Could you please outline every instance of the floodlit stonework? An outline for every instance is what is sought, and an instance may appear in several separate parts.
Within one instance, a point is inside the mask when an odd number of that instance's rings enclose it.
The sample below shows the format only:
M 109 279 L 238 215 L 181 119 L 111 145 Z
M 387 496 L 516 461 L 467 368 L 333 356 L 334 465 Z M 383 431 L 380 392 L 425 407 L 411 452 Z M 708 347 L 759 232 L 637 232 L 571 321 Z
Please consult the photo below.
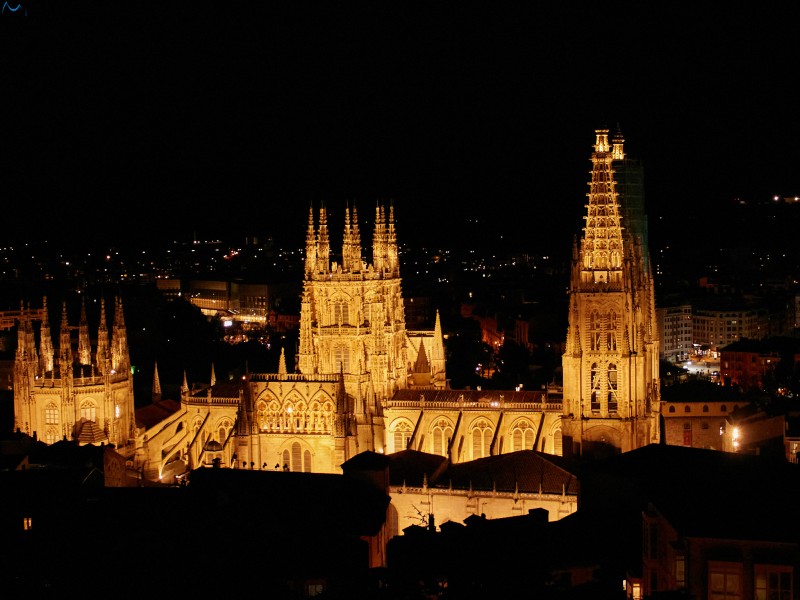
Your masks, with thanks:
M 217 382 L 212 364 L 209 383 L 189 385 L 184 376 L 179 400 L 162 400 L 156 365 L 152 405 L 134 411 L 131 376 L 121 303 L 117 303 L 112 338 L 101 325 L 93 355 L 83 315 L 74 358 L 65 309 L 57 360 L 46 319 L 42 323 L 38 350 L 30 318 L 21 318 L 15 372 L 15 416 L 17 428 L 52 443 L 65 437 L 91 443 L 114 443 L 141 478 L 170 483 L 186 471 L 205 465 L 249 469 L 341 473 L 343 463 L 365 451 L 389 454 L 410 450 L 441 456 L 454 464 L 525 450 L 561 455 L 627 451 L 660 441 L 659 345 L 650 268 L 645 244 L 636 227 L 625 229 L 614 177 L 614 165 L 625 157 L 620 134 L 609 144 L 607 129 L 596 131 L 586 223 L 581 240 L 573 246 L 568 333 L 563 365 L 563 389 L 530 390 L 451 390 L 447 385 L 444 341 L 438 310 L 433 331 L 406 330 L 394 208 L 376 205 L 370 262 L 364 256 L 356 207 L 346 208 L 341 253 L 332 254 L 326 209 L 309 210 L 299 328 L 299 346 L 292 373 L 282 352 L 277 373 L 246 373 L 241 380 Z M 466 510 L 458 492 L 446 493 L 454 515 Z M 553 497 L 552 515 L 564 513 L 563 500 Z M 531 498 L 541 507 L 538 489 Z
M 614 162 L 624 158 L 623 139 L 618 133 L 609 144 L 608 130 L 598 129 L 596 133 L 589 187 L 586 222 L 580 242 L 574 244 L 571 270 L 569 320 L 566 349 L 562 358 L 563 378 L 563 415 L 561 421 L 566 453 L 573 453 L 629 451 L 660 440 L 659 420 L 660 414 L 659 346 L 654 299 L 654 283 L 642 237 L 623 225 L 614 176 Z
M 122 449 L 132 449 L 135 439 L 134 397 L 126 330 L 121 299 L 115 301 L 113 323 L 109 333 L 104 299 L 100 300 L 96 346 L 91 347 L 85 301 L 82 306 L 78 328 L 69 326 L 66 303 L 63 307 L 57 350 L 54 346 L 49 323 L 47 301 L 44 297 L 42 310 L 23 308 L 18 313 L 17 344 L 14 367 L 14 429 L 50 444 L 66 439 L 75 439 L 88 444 L 113 444 Z M 34 329 L 34 323 L 39 323 L 38 336 Z M 71 339 L 77 328 L 77 340 Z

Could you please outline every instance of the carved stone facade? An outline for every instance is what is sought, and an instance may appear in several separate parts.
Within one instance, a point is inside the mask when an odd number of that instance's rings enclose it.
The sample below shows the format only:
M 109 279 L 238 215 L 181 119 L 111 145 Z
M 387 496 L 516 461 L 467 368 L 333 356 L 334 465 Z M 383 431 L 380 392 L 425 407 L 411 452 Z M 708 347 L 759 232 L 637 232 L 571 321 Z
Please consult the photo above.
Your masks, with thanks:
M 74 434 L 78 421 L 95 433 L 86 439 L 120 444 L 132 467 L 148 479 L 170 482 L 184 470 L 206 465 L 340 474 L 342 464 L 362 452 L 396 453 L 408 449 L 438 455 L 455 464 L 523 450 L 568 455 L 628 451 L 660 440 L 659 345 L 651 274 L 641 219 L 626 230 L 615 181 L 615 165 L 625 166 L 622 136 L 609 143 L 607 130 L 597 130 L 584 237 L 573 246 L 568 333 L 563 358 L 563 390 L 450 390 L 446 380 L 444 342 L 438 313 L 433 331 L 408 331 L 406 327 L 393 207 L 376 206 L 370 263 L 363 257 L 357 209 L 346 208 L 341 255 L 332 255 L 326 208 L 309 211 L 296 372 L 289 372 L 282 353 L 277 373 L 247 373 L 241 381 L 216 382 L 212 364 L 209 384 L 182 385 L 180 402 L 161 400 L 157 367 L 151 406 L 134 411 L 121 304 L 111 340 L 101 326 L 94 361 L 82 324 L 78 338 L 79 376 L 66 366 L 73 364 L 72 355 L 61 351 L 56 365 L 47 323 L 43 323 L 38 355 L 29 322 L 22 320 L 15 372 L 15 419 L 22 432 L 44 432 L 50 441 Z M 70 347 L 67 320 L 61 327 L 67 333 L 60 348 Z
M 562 430 L 566 454 L 600 454 L 632 450 L 660 440 L 659 342 L 654 301 L 653 279 L 641 234 L 623 225 L 615 178 L 615 162 L 624 160 L 623 139 L 618 133 L 610 144 L 607 129 L 597 129 L 588 198 L 586 222 L 581 240 L 573 246 L 570 288 L 569 325 L 565 352 L 562 357 L 563 377 L 563 403 Z
M 82 305 L 78 327 L 69 326 L 66 302 L 63 306 L 57 347 L 52 341 L 46 296 L 41 310 L 26 308 L 19 310 L 17 324 L 17 346 L 14 365 L 14 429 L 50 444 L 66 439 L 95 444 L 113 444 L 120 449 L 133 448 L 135 436 L 135 416 L 133 386 L 125 325 L 121 300 L 116 299 L 111 332 L 107 319 L 104 299 L 100 299 L 96 343 L 92 348 L 85 301 Z
M 217 458 L 226 466 L 339 474 L 343 463 L 362 451 L 387 452 L 385 405 L 398 390 L 413 389 L 437 390 L 446 387 L 444 345 L 438 313 L 434 331 L 406 331 L 393 206 L 376 206 L 371 263 L 363 258 L 357 208 L 346 208 L 342 250 L 335 261 L 331 248 L 326 207 L 320 209 L 317 223 L 312 208 L 309 212 L 296 374 L 287 372 L 285 358 L 282 354 L 278 373 L 248 373 L 246 383 L 229 390 L 214 384 L 207 389 L 189 390 L 185 384 L 181 407 L 191 419 L 186 424 L 188 451 L 185 458 L 190 468 Z M 211 417 L 211 405 L 227 405 L 226 409 Z M 147 452 L 147 456 L 158 457 L 158 452 Z M 236 423 L 235 429 L 228 429 L 228 423 Z

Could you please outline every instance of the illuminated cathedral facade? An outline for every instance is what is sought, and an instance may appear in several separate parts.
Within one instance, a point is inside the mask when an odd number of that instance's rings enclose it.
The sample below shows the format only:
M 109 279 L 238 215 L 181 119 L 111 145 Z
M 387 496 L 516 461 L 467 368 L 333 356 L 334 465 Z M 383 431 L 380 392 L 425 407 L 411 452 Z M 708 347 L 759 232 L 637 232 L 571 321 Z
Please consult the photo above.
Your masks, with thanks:
M 610 143 L 607 129 L 597 129 L 592 164 L 583 236 L 573 246 L 569 294 L 569 322 L 565 351 L 562 358 L 563 378 L 563 412 L 561 423 L 565 452 L 584 455 L 632 450 L 660 440 L 659 342 L 657 333 L 653 279 L 641 229 L 632 224 L 624 224 L 615 175 L 615 166 L 625 159 L 622 135 L 617 133 Z
M 91 348 L 83 314 L 74 341 L 64 308 L 58 354 L 54 351 L 46 318 L 36 344 L 30 318 L 20 320 L 14 376 L 16 428 L 51 443 L 65 437 L 88 443 L 112 443 L 142 478 L 172 483 L 177 475 L 203 465 L 341 474 L 341 464 L 364 451 L 391 453 L 412 450 L 443 456 L 454 464 L 522 450 L 533 450 L 555 455 L 590 455 L 597 452 L 625 452 L 660 440 L 659 356 L 652 277 L 641 227 L 625 227 L 614 170 L 625 159 L 621 134 L 609 142 L 608 130 L 598 130 L 592 156 L 586 222 L 580 241 L 574 242 L 569 293 L 569 323 L 563 359 L 562 390 L 452 390 L 446 381 L 444 341 L 438 311 L 433 330 L 406 330 L 394 206 L 376 206 L 370 260 L 365 259 L 356 206 L 345 209 L 341 251 L 333 254 L 326 207 L 308 211 L 298 350 L 290 370 L 282 351 L 276 373 L 246 373 L 241 380 L 217 381 L 211 364 L 209 383 L 189 385 L 184 376 L 179 400 L 163 400 L 156 366 L 152 405 L 135 411 L 122 306 L 117 302 L 111 336 L 106 329 L 103 303 L 96 347 Z M 77 356 L 70 350 L 77 340 Z
M 63 306 L 57 346 L 53 342 L 50 326 L 47 301 L 44 297 L 42 310 L 21 307 L 17 329 L 17 345 L 14 366 L 14 426 L 16 430 L 50 444 L 66 439 L 75 439 L 88 444 L 112 444 L 120 448 L 131 448 L 136 436 L 134 397 L 126 330 L 121 300 L 115 299 L 110 330 L 104 298 L 99 302 L 99 324 L 96 331 L 90 334 L 85 301 L 82 305 L 78 327 L 69 325 L 66 302 Z

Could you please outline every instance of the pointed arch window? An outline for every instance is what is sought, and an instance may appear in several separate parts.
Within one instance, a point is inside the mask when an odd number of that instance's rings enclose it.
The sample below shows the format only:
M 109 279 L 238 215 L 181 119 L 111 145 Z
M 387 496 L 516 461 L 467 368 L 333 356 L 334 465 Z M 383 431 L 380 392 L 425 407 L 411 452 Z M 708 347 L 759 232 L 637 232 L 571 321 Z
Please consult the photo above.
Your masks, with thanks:
M 512 433 L 512 451 L 527 450 L 533 450 L 534 436 L 534 430 L 532 424 L 527 421 L 523 421 L 514 426 Z
M 218 430 L 219 442 L 224 445 L 227 439 L 232 426 L 231 422 L 227 418 L 220 423 Z
M 608 411 L 618 411 L 618 373 L 616 364 L 610 363 L 608 369 Z
M 346 344 L 341 343 L 335 345 L 334 352 L 334 366 L 337 373 L 339 372 L 350 373 L 349 357 L 349 349 Z
M 591 350 L 596 351 L 600 350 L 602 339 L 602 328 L 600 314 L 597 310 L 593 310 L 590 315 L 590 328 L 591 342 L 590 340 Z
M 96 421 L 96 407 L 92 401 L 83 401 L 80 406 L 80 412 L 81 418 L 85 419 L 88 421 Z
M 57 406 L 53 403 L 49 403 L 45 409 L 45 423 L 48 425 L 59 425 L 59 412 Z
M 293 471 L 302 471 L 302 451 L 301 446 L 299 442 L 293 442 L 291 450 L 291 460 L 290 469 Z
M 476 459 L 490 456 L 490 449 L 493 433 L 492 428 L 484 421 L 480 421 L 472 430 L 472 459 Z
M 618 321 L 616 313 L 612 310 L 608 315 L 608 328 L 607 335 L 608 349 L 612 351 L 617 351 L 617 325 Z
M 48 444 L 55 444 L 58 440 L 58 432 L 56 427 L 51 426 L 46 428 L 45 441 Z
M 393 452 L 398 452 L 407 449 L 410 438 L 411 438 L 412 430 L 410 423 L 403 421 L 395 426 L 392 437 L 393 441 Z
M 591 411 L 600 411 L 600 397 L 599 399 L 600 383 L 599 372 L 597 363 L 592 363 L 590 372 L 591 378 L 591 389 L 590 393 L 591 397 Z
M 337 300 L 332 303 L 332 309 L 333 324 L 341 326 L 342 325 L 349 325 L 349 304 L 342 300 Z
M 444 419 L 440 419 L 435 425 L 432 430 L 433 444 L 433 454 L 441 455 L 446 457 L 448 453 L 449 444 L 452 437 L 453 431 L 452 427 L 448 421 Z

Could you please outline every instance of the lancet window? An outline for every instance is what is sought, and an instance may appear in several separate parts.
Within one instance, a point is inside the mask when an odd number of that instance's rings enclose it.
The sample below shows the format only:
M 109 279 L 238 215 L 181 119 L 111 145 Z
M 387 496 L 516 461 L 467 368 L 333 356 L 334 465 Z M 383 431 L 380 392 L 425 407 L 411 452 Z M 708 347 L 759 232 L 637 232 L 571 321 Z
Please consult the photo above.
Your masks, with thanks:
M 349 307 L 348 303 L 342 300 L 336 300 L 332 302 L 332 322 L 336 325 L 345 325 L 349 324 Z
M 590 392 L 591 396 L 591 411 L 600 411 L 600 401 L 599 397 L 600 389 L 600 382 L 599 371 L 597 363 L 593 363 L 591 366 L 591 388 Z
M 343 343 L 335 344 L 334 351 L 334 366 L 337 373 L 339 372 L 350 373 L 349 357 L 349 349 L 347 345 Z
M 534 429 L 531 423 L 525 420 L 523 420 L 514 426 L 512 433 L 512 451 L 527 450 L 532 450 L 534 441 Z
M 395 426 L 392 437 L 393 441 L 393 452 L 398 452 L 407 449 L 408 443 L 411 437 L 412 431 L 411 424 L 406 421 L 401 421 Z
M 449 444 L 453 431 L 452 427 L 448 421 L 444 419 L 440 419 L 434 426 L 432 431 L 433 441 L 433 453 L 442 456 L 447 456 Z
M 617 327 L 618 319 L 616 314 L 613 310 L 608 313 L 608 329 L 607 333 L 608 349 L 612 351 L 617 351 Z
M 86 400 L 81 403 L 80 408 L 80 412 L 81 418 L 85 419 L 89 421 L 96 421 L 96 408 L 92 400 Z
M 471 432 L 472 438 L 472 458 L 476 459 L 490 456 L 490 447 L 493 435 L 493 431 L 490 425 L 485 421 L 480 421 L 473 427 Z
M 608 411 L 616 411 L 618 408 L 618 373 L 616 365 L 612 363 L 608 368 Z
M 590 322 L 591 350 L 596 351 L 600 350 L 602 341 L 602 325 L 599 311 L 593 310 L 590 315 Z

